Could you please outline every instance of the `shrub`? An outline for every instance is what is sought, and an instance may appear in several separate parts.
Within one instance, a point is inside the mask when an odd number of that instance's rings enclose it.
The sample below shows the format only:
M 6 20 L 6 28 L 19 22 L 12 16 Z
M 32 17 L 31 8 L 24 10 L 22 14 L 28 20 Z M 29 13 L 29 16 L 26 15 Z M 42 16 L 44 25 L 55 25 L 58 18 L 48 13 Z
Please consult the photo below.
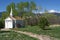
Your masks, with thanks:
M 4 22 L 1 18 L 0 20 L 0 29 L 3 28 L 4 28 Z
M 33 17 L 31 18 L 26 18 L 25 21 L 26 24 L 31 26 L 35 26 L 38 25 L 39 19 L 40 18 Z
M 42 16 L 40 18 L 39 24 L 38 24 L 40 28 L 44 29 L 48 28 L 49 24 L 49 23 L 46 17 Z

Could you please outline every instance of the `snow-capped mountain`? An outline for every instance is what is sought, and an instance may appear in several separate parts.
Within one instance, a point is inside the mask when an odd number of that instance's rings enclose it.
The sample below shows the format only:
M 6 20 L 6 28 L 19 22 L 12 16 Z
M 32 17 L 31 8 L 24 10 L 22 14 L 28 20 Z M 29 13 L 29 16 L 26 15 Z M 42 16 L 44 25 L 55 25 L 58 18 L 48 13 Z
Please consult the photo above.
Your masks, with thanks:
M 52 10 L 48 10 L 49 15 L 50 14 L 53 14 L 59 16 L 60 16 L 60 11 Z M 41 15 L 45 12 L 37 12 L 39 13 L 35 13 L 38 14 L 39 15 L 40 14 Z
M 60 11 L 52 10 L 47 11 L 50 13 L 60 13 Z

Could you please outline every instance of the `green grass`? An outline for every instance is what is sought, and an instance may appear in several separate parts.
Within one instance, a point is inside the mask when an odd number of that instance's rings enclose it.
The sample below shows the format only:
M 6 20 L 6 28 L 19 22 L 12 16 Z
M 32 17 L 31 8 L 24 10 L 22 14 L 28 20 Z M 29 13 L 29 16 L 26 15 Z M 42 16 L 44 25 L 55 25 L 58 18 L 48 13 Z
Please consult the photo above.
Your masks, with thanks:
M 60 38 L 60 27 L 51 27 L 51 30 L 43 30 L 41 29 L 37 26 L 28 26 L 28 27 L 16 29 L 18 30 L 30 32 L 37 34 L 49 35 L 49 36 L 57 38 Z
M 18 33 L 11 31 L 0 31 L 0 40 L 38 40 L 38 39 L 30 37 L 26 35 Z

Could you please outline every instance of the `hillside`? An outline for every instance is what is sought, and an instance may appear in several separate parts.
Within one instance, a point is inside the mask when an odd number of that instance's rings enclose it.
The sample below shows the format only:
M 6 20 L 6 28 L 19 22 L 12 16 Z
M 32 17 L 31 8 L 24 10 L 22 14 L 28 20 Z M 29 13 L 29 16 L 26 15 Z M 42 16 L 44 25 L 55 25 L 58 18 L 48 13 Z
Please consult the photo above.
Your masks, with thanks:
M 2 12 L 0 12 L 0 18 L 2 16 Z

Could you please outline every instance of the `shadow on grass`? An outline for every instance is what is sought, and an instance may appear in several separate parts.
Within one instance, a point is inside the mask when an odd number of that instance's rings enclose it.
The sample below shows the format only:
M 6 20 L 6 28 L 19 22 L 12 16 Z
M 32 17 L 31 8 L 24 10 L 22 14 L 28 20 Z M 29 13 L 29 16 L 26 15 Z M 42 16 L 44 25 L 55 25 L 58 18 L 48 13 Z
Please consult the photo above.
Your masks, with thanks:
M 53 30 L 50 28 L 46 29 L 42 29 L 45 30 Z
M 11 31 L 9 31 L 0 31 L 0 33 L 7 33 Z

